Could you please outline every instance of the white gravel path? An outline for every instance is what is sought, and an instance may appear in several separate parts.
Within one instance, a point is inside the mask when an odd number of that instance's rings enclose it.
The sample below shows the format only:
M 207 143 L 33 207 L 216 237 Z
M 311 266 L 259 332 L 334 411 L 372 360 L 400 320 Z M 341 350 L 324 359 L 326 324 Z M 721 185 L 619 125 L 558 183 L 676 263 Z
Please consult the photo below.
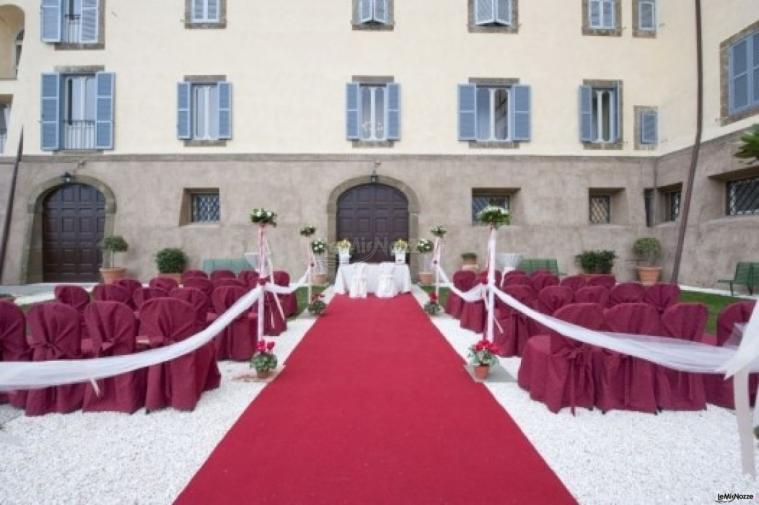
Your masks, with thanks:
M 736 419 L 732 411 L 712 406 L 701 412 L 663 412 L 657 415 L 617 411 L 602 414 L 597 410 L 577 409 L 575 418 L 567 408 L 554 415 L 541 403 L 530 400 L 529 395 L 514 382 L 485 384 L 495 398 L 515 421 L 578 501 L 589 504 L 695 503 L 715 503 L 718 493 L 759 494 L 759 483 L 741 475 Z M 468 347 L 480 337 L 459 327 L 459 321 L 445 315 L 433 317 L 432 321 L 457 353 L 466 358 Z M 517 376 L 520 358 L 507 358 L 500 361 L 513 377 Z M 422 304 L 428 297 L 415 287 L 415 295 Z
M 231 377 L 250 368 L 247 363 L 220 362 L 219 367 L 223 376 L 220 388 L 204 394 L 194 412 L 186 413 L 168 409 L 146 415 L 143 409 L 132 415 L 113 413 L 78 413 L 32 418 L 18 415 L 18 411 L 6 405 L 0 406 L 0 424 L 9 418 L 14 418 L 0 425 L 0 505 L 29 504 L 165 504 L 173 501 L 246 408 L 264 388 L 266 384 L 232 381 Z M 302 316 L 289 322 L 287 332 L 274 339 L 280 363 L 284 362 L 316 320 Z

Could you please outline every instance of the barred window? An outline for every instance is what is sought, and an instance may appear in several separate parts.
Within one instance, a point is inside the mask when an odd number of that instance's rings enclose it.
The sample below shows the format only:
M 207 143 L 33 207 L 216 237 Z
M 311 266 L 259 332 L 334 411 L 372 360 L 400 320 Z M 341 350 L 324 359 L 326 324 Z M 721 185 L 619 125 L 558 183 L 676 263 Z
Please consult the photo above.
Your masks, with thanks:
M 676 221 L 680 215 L 681 199 L 682 193 L 680 189 L 676 191 L 668 191 L 664 193 L 665 211 L 665 221 L 669 222 Z
M 609 224 L 611 221 L 611 195 L 591 195 L 589 202 L 589 208 L 590 224 Z
M 220 221 L 220 200 L 219 193 L 195 193 L 191 195 L 191 221 L 194 223 L 199 223 L 216 222 Z
M 727 213 L 729 216 L 750 215 L 759 215 L 759 177 L 750 178 L 727 182 Z
M 477 218 L 477 214 L 486 207 L 490 205 L 503 207 L 510 211 L 510 194 L 505 192 L 480 190 L 473 190 L 472 195 L 472 224 L 478 224 Z
M 653 205 L 654 193 L 653 189 L 644 189 L 644 201 L 646 224 L 647 227 L 652 227 L 655 225 L 653 212 L 654 210 Z

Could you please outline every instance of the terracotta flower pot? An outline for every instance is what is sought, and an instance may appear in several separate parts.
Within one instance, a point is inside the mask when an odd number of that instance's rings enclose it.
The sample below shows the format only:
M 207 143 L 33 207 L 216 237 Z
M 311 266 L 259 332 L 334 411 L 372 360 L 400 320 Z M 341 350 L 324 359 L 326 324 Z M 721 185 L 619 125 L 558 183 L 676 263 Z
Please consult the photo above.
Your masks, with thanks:
M 431 272 L 418 272 L 419 282 L 424 285 L 429 285 L 434 283 L 434 274 Z
M 264 379 L 269 378 L 272 374 L 272 370 L 268 369 L 262 370 L 258 370 L 257 368 L 256 373 L 256 374 L 259 379 Z
M 327 274 L 320 273 L 322 274 L 313 274 L 312 279 L 313 284 L 321 286 L 327 284 L 328 280 Z
M 647 267 L 637 266 L 638 275 L 639 279 L 642 284 L 646 286 L 650 286 L 656 284 L 659 280 L 661 275 L 662 269 L 661 267 Z
M 126 269 L 118 267 L 112 268 L 101 268 L 100 271 L 104 284 L 109 285 L 116 281 L 125 277 Z
M 480 365 L 482 366 L 475 366 L 474 369 L 474 374 L 477 379 L 482 381 L 486 380 L 489 375 L 490 370 L 490 366 Z

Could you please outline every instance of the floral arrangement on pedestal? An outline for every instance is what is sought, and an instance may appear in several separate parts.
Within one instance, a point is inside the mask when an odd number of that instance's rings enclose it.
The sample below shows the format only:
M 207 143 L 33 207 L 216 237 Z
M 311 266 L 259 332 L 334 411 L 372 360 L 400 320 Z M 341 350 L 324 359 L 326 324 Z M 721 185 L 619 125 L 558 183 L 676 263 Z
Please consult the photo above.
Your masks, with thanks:
M 345 239 L 342 239 L 336 243 L 336 249 L 340 252 L 350 252 L 352 248 L 352 244 L 349 240 Z
M 443 238 L 447 232 L 447 228 L 445 226 L 441 225 L 438 225 L 434 227 L 430 231 L 433 236 L 440 238 Z
M 278 360 L 276 356 L 272 351 L 275 345 L 275 342 L 267 342 L 262 339 L 257 344 L 256 352 L 252 358 L 250 364 L 256 371 L 258 378 L 268 378 L 277 367 L 278 363 Z
M 394 254 L 407 253 L 409 249 L 409 245 L 408 242 L 402 239 L 398 239 L 393 243 L 392 251 Z
M 316 239 L 311 242 L 310 245 L 311 250 L 315 256 L 315 265 L 312 274 L 312 282 L 317 285 L 324 285 L 327 281 L 327 276 L 323 256 L 328 251 L 328 243 L 322 239 Z
M 311 225 L 306 225 L 301 228 L 299 232 L 301 236 L 308 238 L 315 234 L 316 230 L 316 227 Z
M 425 259 L 425 255 L 429 254 L 434 250 L 434 246 L 433 242 L 427 239 L 419 239 L 416 245 L 416 249 L 420 256 L 420 270 L 418 274 L 420 284 L 429 285 L 434 282 L 434 273 L 430 270 L 430 266 Z
M 308 306 L 307 309 L 309 313 L 315 316 L 319 316 L 326 310 L 327 306 L 323 299 L 323 295 L 319 293 L 314 293 Z
M 431 316 L 435 316 L 440 312 L 441 308 L 439 301 L 438 296 L 435 292 L 429 293 L 429 298 L 428 302 L 424 305 L 424 309 L 427 314 Z
M 427 239 L 419 239 L 416 246 L 417 251 L 421 254 L 426 254 L 430 253 L 434 250 L 434 246 L 433 242 Z
M 251 211 L 251 223 L 257 224 L 261 226 L 269 226 L 276 227 L 277 225 L 276 221 L 277 215 L 275 212 L 262 208 L 256 208 Z
M 311 249 L 314 254 L 319 255 L 326 253 L 328 246 L 327 242 L 322 239 L 318 239 L 311 242 Z
M 487 225 L 496 229 L 505 225 L 509 225 L 511 221 L 509 212 L 506 208 L 497 206 L 489 205 L 477 213 L 477 221 L 482 224 Z
M 486 339 L 482 339 L 470 347 L 468 356 L 470 364 L 474 366 L 474 375 L 479 380 L 485 380 L 489 374 L 491 366 L 497 363 L 498 359 L 497 355 L 500 351 L 499 347 Z

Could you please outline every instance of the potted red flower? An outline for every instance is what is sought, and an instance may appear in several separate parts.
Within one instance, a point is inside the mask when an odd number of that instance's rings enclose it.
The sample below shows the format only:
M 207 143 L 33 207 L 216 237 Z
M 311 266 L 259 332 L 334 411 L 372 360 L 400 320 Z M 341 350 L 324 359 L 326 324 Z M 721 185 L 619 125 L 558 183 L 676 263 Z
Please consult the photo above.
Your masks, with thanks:
M 469 348 L 469 356 L 470 362 L 474 367 L 474 374 L 477 379 L 482 381 L 486 380 L 489 374 L 491 366 L 498 362 L 497 353 L 501 351 L 497 346 L 486 339 L 482 339 Z
M 429 293 L 429 301 L 425 304 L 424 309 L 427 314 L 431 316 L 435 316 L 440 312 L 441 308 L 437 294 L 434 292 Z
M 270 377 L 273 371 L 276 370 L 278 363 L 277 357 L 272 351 L 275 345 L 275 342 L 267 342 L 264 340 L 260 340 L 257 345 L 256 352 L 251 359 L 251 368 L 255 368 L 256 372 L 258 378 L 263 379 Z

